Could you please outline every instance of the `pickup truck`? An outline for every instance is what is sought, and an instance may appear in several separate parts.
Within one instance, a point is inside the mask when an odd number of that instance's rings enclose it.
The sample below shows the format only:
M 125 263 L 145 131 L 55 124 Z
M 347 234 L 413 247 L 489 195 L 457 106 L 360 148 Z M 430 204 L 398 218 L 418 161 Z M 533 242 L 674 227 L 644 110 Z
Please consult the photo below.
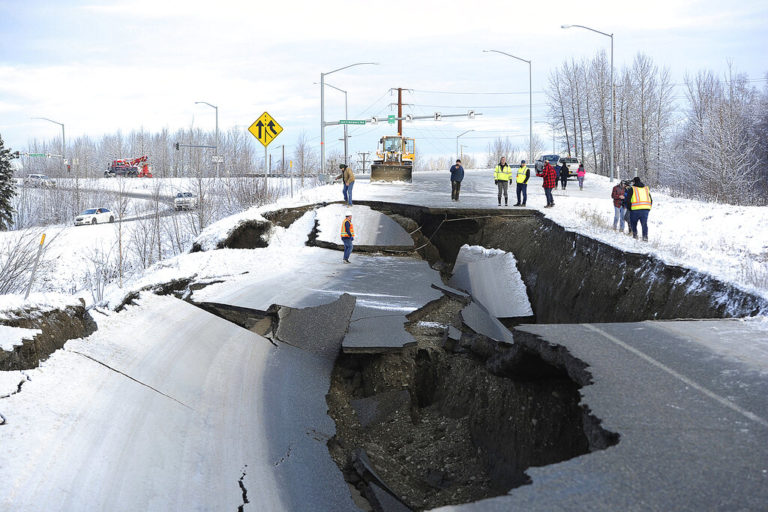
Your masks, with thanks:
M 550 154 L 548 155 L 544 155 L 539 158 L 535 161 L 535 172 L 536 176 L 542 176 L 544 167 L 547 160 L 554 168 L 560 159 L 560 156 L 556 154 Z

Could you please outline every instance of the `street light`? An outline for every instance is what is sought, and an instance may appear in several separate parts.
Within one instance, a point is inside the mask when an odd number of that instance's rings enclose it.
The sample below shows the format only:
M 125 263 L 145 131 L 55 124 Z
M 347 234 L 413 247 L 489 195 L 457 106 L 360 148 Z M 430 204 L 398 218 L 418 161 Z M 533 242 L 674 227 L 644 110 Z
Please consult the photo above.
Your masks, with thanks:
M 467 133 L 475 131 L 476 130 L 471 129 L 459 134 L 456 138 L 456 153 L 458 159 L 459 157 L 459 138 Z
M 611 68 L 610 72 L 611 90 L 611 110 L 610 114 L 611 120 L 610 149 L 610 182 L 613 182 L 614 176 L 614 134 L 615 130 L 614 107 L 614 81 L 613 77 L 614 61 L 614 39 L 613 34 L 610 34 L 581 25 L 561 25 L 562 30 L 574 27 L 581 28 L 610 37 L 611 41 Z
M 528 160 L 530 161 L 534 158 L 533 151 L 532 126 L 533 126 L 532 115 L 532 79 L 531 60 L 527 60 L 502 51 L 494 50 L 483 50 L 483 52 L 492 52 L 499 53 L 518 60 L 525 62 L 529 65 L 529 151 Z
M 321 124 L 321 173 L 325 174 L 325 138 L 324 131 L 325 127 L 324 110 L 324 94 L 325 76 L 351 67 L 362 65 L 378 65 L 378 63 L 372 62 L 362 62 L 348 65 L 331 71 L 326 73 L 321 73 Z
M 65 150 L 66 146 L 65 141 L 65 131 L 64 124 L 45 117 L 35 117 L 31 119 L 45 120 L 61 126 L 62 130 L 62 171 L 64 170 L 65 154 Z
M 215 117 L 216 121 L 215 136 L 216 141 L 215 148 L 215 152 L 216 174 L 217 180 L 219 177 L 219 163 L 218 148 L 219 142 L 218 119 L 218 107 L 207 102 L 203 101 L 196 101 L 195 104 L 205 104 L 215 109 Z
M 348 141 L 347 128 L 347 124 L 344 124 L 344 163 L 348 165 Z M 347 91 L 341 89 L 337 87 L 330 84 L 324 84 L 330 87 L 344 93 L 345 99 L 345 120 L 348 119 L 347 100 Z

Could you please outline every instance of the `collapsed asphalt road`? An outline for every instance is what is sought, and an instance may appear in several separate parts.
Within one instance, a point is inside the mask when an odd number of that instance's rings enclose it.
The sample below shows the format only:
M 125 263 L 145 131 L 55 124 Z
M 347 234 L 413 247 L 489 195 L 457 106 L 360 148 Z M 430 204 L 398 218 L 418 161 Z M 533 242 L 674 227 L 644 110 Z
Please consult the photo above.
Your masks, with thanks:
M 445 285 L 456 240 L 484 232 L 476 219 L 442 235 L 403 209 L 394 216 L 414 238 L 401 255 L 355 254 L 354 265 L 341 267 L 337 250 L 306 246 L 307 240 L 322 240 L 323 225 L 314 222 L 323 216 L 308 208 L 285 230 L 264 231 L 264 249 L 221 251 L 216 274 L 198 274 L 165 290 L 180 298 L 136 294 L 124 312 L 95 317 L 100 329 L 84 340 L 71 340 L 39 369 L 30 371 L 22 391 L 0 400 L 0 411 L 7 420 L 0 428 L 0 438 L 11 454 L 0 470 L 3 504 L 17 510 L 75 509 L 88 502 L 118 510 L 190 508 L 260 510 L 400 510 L 442 507 L 446 510 L 678 510 L 710 508 L 758 510 L 767 500 L 768 362 L 750 342 L 768 330 L 757 321 L 657 322 L 573 325 L 566 323 L 505 328 L 477 298 Z M 546 317 L 547 304 L 527 256 L 515 258 L 533 315 L 504 319 L 507 324 Z M 492 302 L 495 294 L 482 287 L 484 269 L 510 261 L 494 252 L 466 265 L 474 294 Z M 591 280 L 582 274 L 580 300 L 601 299 L 590 292 Z M 443 275 L 417 256 L 417 250 L 432 258 Z M 201 265 L 213 254 L 187 254 Z M 742 296 L 734 304 L 754 305 Z

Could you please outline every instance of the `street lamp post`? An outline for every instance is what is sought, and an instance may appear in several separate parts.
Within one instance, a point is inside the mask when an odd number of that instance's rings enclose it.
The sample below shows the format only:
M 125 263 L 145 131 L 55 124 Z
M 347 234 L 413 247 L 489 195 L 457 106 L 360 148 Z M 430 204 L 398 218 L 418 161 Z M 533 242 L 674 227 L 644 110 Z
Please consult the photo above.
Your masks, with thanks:
M 459 138 L 467 133 L 475 131 L 476 130 L 471 129 L 459 134 L 456 138 L 456 154 L 458 159 L 459 157 L 459 152 L 460 154 L 459 145 Z
M 534 160 L 533 149 L 532 128 L 533 124 L 532 117 L 532 77 L 531 60 L 527 60 L 502 51 L 494 50 L 483 50 L 483 52 L 493 52 L 502 54 L 521 61 L 527 63 L 529 67 L 529 149 L 528 160 L 530 161 Z
M 347 124 L 344 124 L 344 163 L 348 165 L 348 145 Z M 337 87 L 330 84 L 324 84 L 330 87 L 344 93 L 345 99 L 345 120 L 348 119 L 347 98 L 347 91 L 341 89 Z
M 365 65 L 378 65 L 378 63 L 370 62 L 361 62 L 352 64 L 333 70 L 329 72 L 320 74 L 321 94 L 321 173 L 325 174 L 325 138 L 324 131 L 325 127 L 324 108 L 324 94 L 325 76 L 354 66 Z
M 614 63 L 614 34 L 610 34 L 581 25 L 561 25 L 561 28 L 566 29 L 574 27 L 586 29 L 611 38 L 611 67 L 610 71 L 611 91 L 611 103 L 610 101 L 611 110 L 610 114 L 611 120 L 610 149 L 610 182 L 613 182 L 614 178 L 614 134 L 615 130 L 614 107 L 614 81 L 613 77 Z
M 205 104 L 215 109 L 215 141 L 216 139 L 215 148 L 215 152 L 216 174 L 217 180 L 219 177 L 219 159 L 218 150 L 219 142 L 218 119 L 218 107 L 207 102 L 203 101 L 196 101 L 195 104 Z
M 33 119 L 45 120 L 61 126 L 62 130 L 62 172 L 65 168 L 65 158 L 66 160 L 65 154 L 66 150 L 65 135 L 65 129 L 64 124 L 45 117 L 34 117 Z

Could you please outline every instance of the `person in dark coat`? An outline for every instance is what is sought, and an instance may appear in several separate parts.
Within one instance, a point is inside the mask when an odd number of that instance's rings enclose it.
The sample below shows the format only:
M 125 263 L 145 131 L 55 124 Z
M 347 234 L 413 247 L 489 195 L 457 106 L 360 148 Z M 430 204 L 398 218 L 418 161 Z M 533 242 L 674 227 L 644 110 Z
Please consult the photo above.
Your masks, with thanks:
M 561 168 L 560 175 L 562 189 L 565 190 L 567 185 L 567 181 L 570 174 L 570 172 L 567 164 L 565 163 L 564 162 Z
M 464 175 L 464 170 L 461 164 L 461 160 L 457 159 L 455 164 L 450 168 L 451 178 L 452 191 L 451 196 L 452 201 L 459 201 L 459 194 L 461 185 Z
M 554 169 L 549 162 L 546 162 L 543 172 L 543 186 L 547 202 L 546 208 L 553 207 L 554 203 L 552 194 L 552 190 L 556 185 L 556 175 Z
M 555 181 L 556 189 L 559 185 L 560 179 L 561 167 L 559 163 L 558 163 L 554 166 L 555 174 Z

